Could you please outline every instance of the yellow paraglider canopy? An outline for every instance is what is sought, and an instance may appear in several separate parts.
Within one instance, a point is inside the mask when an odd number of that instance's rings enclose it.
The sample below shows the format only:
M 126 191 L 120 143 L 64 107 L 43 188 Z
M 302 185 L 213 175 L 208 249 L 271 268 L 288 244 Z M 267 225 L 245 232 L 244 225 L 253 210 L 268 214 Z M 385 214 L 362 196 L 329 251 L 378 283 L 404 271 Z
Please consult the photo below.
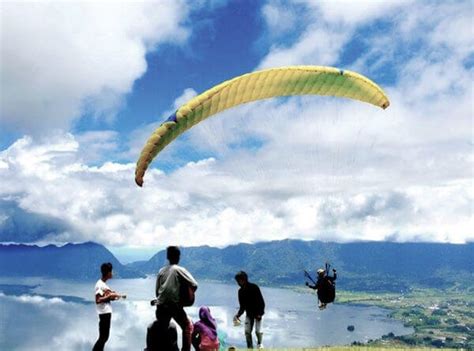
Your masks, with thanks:
M 143 186 L 143 178 L 147 168 L 157 154 L 167 145 L 185 131 L 208 117 L 235 106 L 249 102 L 279 96 L 306 95 L 324 95 L 349 98 L 369 103 L 385 109 L 389 106 L 389 101 L 385 93 L 377 84 L 360 74 L 331 67 L 317 66 L 290 66 L 263 70 L 245 74 L 224 82 L 193 98 L 182 106 L 155 130 L 146 143 L 138 160 L 135 173 L 135 180 L 138 186 Z

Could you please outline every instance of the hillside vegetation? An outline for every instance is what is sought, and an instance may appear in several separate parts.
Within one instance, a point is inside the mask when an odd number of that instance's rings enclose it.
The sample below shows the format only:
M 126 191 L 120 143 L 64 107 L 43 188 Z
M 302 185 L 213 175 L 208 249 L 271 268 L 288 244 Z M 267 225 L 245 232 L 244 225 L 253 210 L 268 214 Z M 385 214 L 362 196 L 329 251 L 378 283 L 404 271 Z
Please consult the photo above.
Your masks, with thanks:
M 316 241 L 285 240 L 251 244 L 238 244 L 221 249 L 204 246 L 183 248 L 181 263 L 199 279 L 206 279 L 231 282 L 236 272 L 244 269 L 253 280 L 263 285 L 271 285 L 275 286 L 304 284 L 303 269 L 313 272 L 328 260 L 338 270 L 339 278 L 338 287 L 345 290 L 398 292 L 407 291 L 413 287 L 444 288 L 452 287 L 462 274 L 468 280 L 474 280 L 474 244 L 461 245 L 421 243 L 366 242 L 341 244 Z M 160 251 L 148 261 L 132 264 L 129 266 L 147 274 L 155 274 L 166 262 L 166 251 Z
M 415 331 L 412 335 L 396 336 L 391 333 L 384 335 L 381 339 L 369 342 L 369 345 L 384 346 L 397 346 L 401 347 L 420 346 L 461 348 L 474 350 L 474 295 L 456 287 L 448 290 L 428 289 L 416 289 L 404 294 L 384 294 L 344 292 L 339 292 L 337 300 L 338 303 L 354 303 L 374 305 L 391 310 L 390 316 L 403 321 L 405 325 L 413 327 Z

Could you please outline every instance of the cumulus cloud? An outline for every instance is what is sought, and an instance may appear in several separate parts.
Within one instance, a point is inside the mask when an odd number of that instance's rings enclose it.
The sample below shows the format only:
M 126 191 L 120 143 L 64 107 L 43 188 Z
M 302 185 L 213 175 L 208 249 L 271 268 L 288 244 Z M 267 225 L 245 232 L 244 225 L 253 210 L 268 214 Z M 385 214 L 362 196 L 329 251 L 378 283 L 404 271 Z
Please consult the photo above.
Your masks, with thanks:
M 3 331 L 7 337 L 1 344 L 8 349 L 29 349 L 42 350 L 59 349 L 78 350 L 91 349 L 98 335 L 97 315 L 92 304 L 67 303 L 57 297 L 47 298 L 39 296 L 23 295 L 19 297 L 0 295 L 0 303 L 2 307 Z M 108 343 L 108 347 L 115 350 L 129 350 L 144 346 L 147 324 L 154 319 L 154 312 L 144 300 L 131 303 L 117 303 L 114 307 L 113 325 L 114 335 Z M 28 338 L 21 337 L 26 331 Z
M 115 131 L 109 130 L 103 130 L 101 131 L 87 131 L 76 136 L 80 149 L 79 151 L 83 160 L 89 164 L 103 161 L 110 158 L 120 150 L 119 134 Z
M 81 161 L 80 144 L 72 135 L 59 136 L 47 144 L 37 144 L 30 138 L 23 138 L 1 153 L 0 158 L 8 167 L 0 169 L 0 176 L 6 180 L 0 187 L 0 196 L 13 202 L 23 211 L 67 223 L 41 239 L 58 242 L 94 240 L 110 245 L 156 246 L 177 243 L 183 245 L 199 245 L 204 242 L 217 247 L 235 243 L 288 238 L 319 239 L 344 241 L 362 239 L 381 240 L 398 232 L 402 241 L 422 237 L 428 240 L 458 242 L 472 240 L 470 204 L 474 195 L 468 191 L 470 183 L 468 162 L 458 165 L 445 154 L 432 158 L 433 167 L 467 169 L 464 173 L 430 174 L 421 166 L 410 168 L 407 164 L 418 154 L 404 156 L 407 163 L 402 163 L 394 145 L 377 149 L 372 146 L 374 130 L 362 128 L 358 139 L 345 139 L 344 129 L 339 136 L 335 129 L 344 127 L 344 123 L 337 123 L 331 128 L 324 126 L 316 136 L 317 144 L 311 144 L 299 130 L 308 126 L 308 116 L 302 115 L 294 128 L 303 137 L 296 140 L 278 128 L 289 127 L 282 117 L 271 130 L 268 142 L 256 152 L 246 149 L 229 150 L 225 158 L 212 158 L 189 163 L 167 174 L 153 167 L 147 174 L 145 188 L 137 188 L 133 181 L 134 165 L 107 162 L 99 166 L 89 166 Z M 338 144 L 337 152 L 327 146 Z M 286 135 L 286 139 L 272 139 Z M 278 114 L 279 109 L 276 105 L 274 113 Z M 299 105 L 293 100 L 289 105 Z M 27 240 L 18 236 L 17 241 Z
M 68 223 L 59 218 L 37 213 L 22 209 L 16 201 L 6 199 L 0 199 L 0 241 L 5 242 L 16 242 L 20 237 L 22 242 L 35 242 L 39 241 L 45 237 L 64 232 L 69 227 Z
M 465 17 L 452 9 L 457 3 L 420 5 L 420 11 L 410 11 L 409 3 L 389 3 L 399 9 L 385 34 L 378 34 L 363 53 L 351 65 L 369 71 L 375 54 L 381 66 L 401 55 L 404 64 L 397 68 L 396 80 L 387 88 L 392 104 L 386 112 L 359 102 L 319 97 L 301 97 L 252 103 L 227 111 L 196 126 L 175 142 L 168 146 L 145 176 L 145 187 L 141 190 L 134 185 L 134 165 L 102 161 L 101 153 L 119 152 L 114 132 L 87 132 L 81 135 L 59 133 L 45 140 L 23 137 L 0 153 L 0 199 L 11 204 L 21 213 L 30 213 L 42 219 L 61 220 L 62 226 L 40 236 L 44 240 L 61 242 L 92 240 L 111 245 L 153 246 L 170 244 L 223 246 L 234 243 L 289 238 L 336 240 L 419 240 L 460 243 L 474 240 L 472 206 L 474 200 L 472 142 L 472 98 L 471 69 L 464 62 L 472 53 L 472 37 L 453 35 L 457 28 L 466 25 Z M 381 5 L 374 3 L 353 18 L 333 12 L 329 3 L 310 3 L 317 16 L 308 18 L 308 30 L 288 46 L 273 48 L 260 65 L 306 63 L 306 58 L 328 57 L 320 63 L 336 62 L 342 50 L 360 26 L 382 16 Z M 152 124 L 131 132 L 130 154 L 136 155 L 148 136 L 157 125 Z M 184 91 L 169 112 L 196 94 L 193 89 Z M 0 226 L 10 223 L 11 213 L 0 207 Z M 403 44 L 417 42 L 416 55 L 408 55 Z M 389 40 L 402 42 L 383 52 L 383 44 Z M 164 160 L 174 164 L 171 170 L 155 166 Z M 445 48 L 455 48 L 464 43 L 463 49 L 454 49 L 450 55 L 440 55 Z M 195 162 L 188 162 L 191 150 L 196 155 Z M 20 236 L 17 241 L 32 240 L 33 236 Z M 416 36 L 411 40 L 407 28 Z M 438 14 L 441 10 L 451 21 Z M 314 42 L 315 35 L 322 40 Z
M 282 49 L 272 50 L 259 66 L 314 62 L 319 50 L 329 58 L 325 62 L 337 62 L 342 51 L 359 29 L 377 20 L 390 22 L 386 30 L 371 37 L 367 49 L 353 64 L 354 69 L 372 72 L 373 56 L 378 55 L 377 68 L 392 62 L 399 66 L 395 85 L 387 89 L 392 101 L 390 109 L 383 112 L 355 103 L 309 98 L 255 103 L 225 112 L 195 127 L 186 135 L 187 147 L 213 153 L 218 159 L 210 159 L 202 181 L 194 183 L 194 189 L 211 189 L 217 199 L 216 190 L 234 194 L 240 192 L 241 198 L 237 208 L 243 210 L 250 202 L 269 213 L 254 211 L 262 218 L 271 213 L 270 233 L 275 230 L 296 236 L 346 240 L 357 238 L 382 239 L 396 233 L 397 240 L 427 240 L 461 242 L 472 240 L 472 178 L 472 92 L 470 68 L 465 66 L 465 61 L 472 53 L 472 38 L 468 36 L 455 37 L 452 33 L 462 30 L 471 12 L 468 3 L 452 4 L 422 4 L 416 12 L 409 2 L 390 2 L 388 6 L 373 2 L 344 13 L 336 10 L 345 4 L 331 2 L 308 2 L 307 6 L 318 15 L 313 18 L 303 17 L 309 27 L 293 44 Z M 271 2 L 262 9 L 270 29 L 277 30 L 275 22 L 285 10 L 280 2 Z M 168 152 L 183 153 L 186 147 L 178 142 L 169 146 Z M 454 49 L 451 55 L 439 55 L 446 47 Z M 213 178 L 216 172 L 227 179 L 222 183 Z M 272 206 L 277 198 L 282 206 Z M 395 14 L 391 19 L 385 15 L 389 12 Z M 320 33 L 322 40 L 312 40 Z M 228 217 L 234 213 L 227 208 Z M 325 46 L 324 39 L 332 43 Z M 398 55 L 404 59 L 393 60 Z M 239 227 L 239 234 L 246 231 Z
M 262 10 L 263 17 L 266 22 L 270 39 L 281 34 L 283 28 L 297 25 L 303 27 L 297 39 L 288 45 L 285 40 L 272 44 L 268 54 L 260 63 L 259 68 L 264 68 L 299 64 L 314 65 L 333 65 L 337 62 L 344 47 L 350 41 L 358 26 L 364 25 L 376 20 L 385 18 L 387 14 L 396 11 L 402 4 L 409 5 L 408 1 L 386 1 L 382 2 L 372 1 L 307 1 L 303 0 L 292 3 L 276 1 L 268 3 Z
M 0 116 L 3 127 L 38 134 L 51 128 L 66 129 L 85 112 L 101 118 L 111 118 L 122 104 L 123 97 L 132 90 L 133 82 L 147 70 L 145 55 L 159 44 L 166 42 L 181 43 L 189 36 L 189 29 L 183 25 L 190 8 L 185 1 L 135 2 L 115 3 L 107 1 L 97 2 L 2 2 L 1 27 L 2 51 L 1 56 Z
M 63 305 L 67 303 L 59 297 L 51 297 L 49 298 L 38 295 L 31 295 L 7 296 L 2 293 L 0 293 L 0 297 L 8 299 L 15 302 L 19 302 L 23 304 L 40 304 L 43 306 L 50 306 L 59 305 L 57 304 Z
M 264 19 L 269 33 L 272 38 L 276 38 L 280 35 L 283 35 L 294 29 L 295 26 L 297 26 L 300 19 L 301 14 L 298 12 L 298 8 L 286 7 L 282 1 L 273 1 L 266 4 L 262 7 L 262 15 Z

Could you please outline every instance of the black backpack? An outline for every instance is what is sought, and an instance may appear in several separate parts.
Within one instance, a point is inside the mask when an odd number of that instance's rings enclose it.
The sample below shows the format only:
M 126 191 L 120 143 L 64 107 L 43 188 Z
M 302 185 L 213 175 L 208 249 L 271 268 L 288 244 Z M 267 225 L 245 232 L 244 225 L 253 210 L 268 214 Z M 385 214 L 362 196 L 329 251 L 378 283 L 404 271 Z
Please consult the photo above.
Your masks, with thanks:
M 197 288 L 193 286 L 185 279 L 180 275 L 179 274 L 180 289 L 179 293 L 180 297 L 180 305 L 184 307 L 188 307 L 193 305 L 195 300 L 195 292 Z
M 331 280 L 326 277 L 327 278 L 324 278 L 322 286 L 318 289 L 318 296 L 319 300 L 323 303 L 330 303 L 334 302 L 336 293 L 335 284 Z

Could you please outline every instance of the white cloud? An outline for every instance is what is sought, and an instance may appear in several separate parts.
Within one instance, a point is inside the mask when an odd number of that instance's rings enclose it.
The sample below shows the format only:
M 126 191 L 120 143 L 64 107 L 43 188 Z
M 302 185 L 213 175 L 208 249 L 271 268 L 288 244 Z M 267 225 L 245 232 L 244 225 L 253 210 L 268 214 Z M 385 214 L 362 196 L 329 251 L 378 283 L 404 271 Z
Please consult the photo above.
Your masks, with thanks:
M 91 349 L 98 335 L 98 319 L 93 303 L 84 304 L 65 302 L 61 299 L 56 297 L 49 298 L 25 295 L 19 296 L 7 296 L 0 294 L 3 311 L 2 317 L 5 323 L 5 334 L 10 337 L 16 335 L 16 331 L 28 332 L 28 328 L 35 328 L 35 332 L 29 334 L 28 338 L 21 338 L 13 340 L 6 340 L 6 344 L 14 349 L 55 350 L 65 349 L 70 350 L 78 350 Z M 132 350 L 144 346 L 147 326 L 154 318 L 154 312 L 147 302 L 143 301 L 127 302 L 122 302 L 115 303 L 114 308 L 112 327 L 114 332 L 107 344 L 108 348 L 114 350 Z M 35 321 L 41 321 L 41 323 L 32 322 L 32 318 Z
M 402 6 L 413 6 L 412 1 L 410 0 L 400 0 L 379 1 L 369 0 L 361 1 L 341 0 L 331 1 L 333 0 L 315 1 L 310 0 L 306 1 L 308 6 L 313 7 L 320 10 L 322 16 L 327 22 L 354 25 L 361 24 L 379 18 L 385 18 L 391 16 L 394 12 L 396 13 L 398 7 Z
M 159 44 L 165 42 L 181 43 L 188 37 L 189 31 L 183 24 L 190 9 L 184 1 L 171 1 L 155 2 L 48 2 L 2 2 L 1 29 L 2 42 L 1 59 L 1 109 L 0 116 L 2 125 L 35 134 L 39 134 L 52 128 L 66 129 L 85 112 L 108 118 L 113 115 L 119 107 L 125 94 L 129 93 L 135 80 L 145 72 L 147 67 L 145 55 Z
M 375 20 L 385 18 L 387 14 L 395 11 L 403 4 L 408 5 L 408 1 L 386 1 L 382 2 L 376 1 L 297 1 L 294 5 L 303 6 L 305 10 L 297 9 L 297 14 L 293 14 L 292 6 L 285 2 L 270 2 L 262 8 L 262 15 L 266 23 L 270 38 L 282 35 L 285 31 L 290 32 L 295 23 L 305 28 L 297 40 L 289 45 L 283 40 L 272 44 L 269 53 L 260 63 L 259 68 L 264 68 L 299 64 L 312 65 L 334 65 L 338 60 L 342 50 L 352 37 L 357 27 Z
M 339 52 L 350 36 L 348 33 L 342 30 L 329 33 L 327 29 L 315 27 L 309 30 L 302 35 L 300 41 L 290 47 L 281 47 L 276 45 L 272 47 L 269 54 L 262 62 L 259 67 L 266 68 L 293 65 L 301 64 L 306 65 L 314 64 L 323 65 L 330 65 L 338 58 Z
M 299 20 L 299 14 L 290 6 L 286 6 L 281 2 L 272 1 L 266 4 L 262 7 L 262 15 L 270 33 L 272 37 L 276 37 L 279 35 L 289 31 L 293 29 L 297 24 Z
M 81 161 L 81 146 L 73 136 L 65 135 L 45 144 L 37 144 L 31 139 L 22 139 L 3 152 L 0 158 L 9 167 L 0 170 L 0 177 L 5 180 L 0 187 L 1 199 L 14 199 L 23 210 L 62 220 L 68 224 L 63 230 L 44 237 L 43 241 L 59 242 L 92 240 L 111 245 L 155 246 L 161 244 L 199 245 L 203 243 L 220 246 L 236 243 L 289 238 L 337 240 L 342 241 L 365 239 L 382 240 L 397 233 L 399 240 L 427 239 L 437 241 L 463 242 L 473 240 L 471 206 L 474 194 L 465 190 L 473 185 L 468 173 L 427 173 L 424 165 L 408 166 L 414 156 L 405 148 L 406 166 L 400 170 L 400 154 L 395 154 L 397 145 L 386 145 L 380 149 L 371 147 L 372 129 L 361 129 L 357 140 L 342 142 L 346 136 L 344 128 L 339 136 L 334 130 L 344 127 L 345 120 L 331 126 L 321 125 L 322 129 L 316 137 L 325 135 L 327 130 L 331 136 L 312 145 L 311 140 L 284 138 L 279 128 L 289 127 L 277 118 L 274 139 L 256 154 L 245 150 L 229 151 L 225 159 L 210 159 L 188 164 L 169 174 L 151 168 L 147 174 L 144 189 L 137 188 L 133 181 L 134 164 L 106 163 L 97 167 L 88 166 Z M 469 160 L 456 159 L 450 163 L 447 153 L 433 159 L 433 168 L 467 168 Z M 326 148 L 333 144 L 339 144 L 338 152 Z M 297 123 L 309 120 L 303 115 Z
M 9 297 L 9 298 L 18 302 L 24 303 L 27 304 L 40 304 L 44 306 L 48 306 L 61 304 L 65 304 L 65 303 L 61 298 L 57 297 L 48 298 L 37 295 L 21 295 L 19 296 L 15 296 Z
M 117 132 L 109 130 L 104 131 L 87 131 L 77 136 L 77 139 L 80 146 L 80 150 L 83 160 L 89 163 L 103 160 L 110 157 L 119 150 L 119 136 Z
M 175 142 L 169 145 L 159 157 L 181 164 L 190 150 L 214 156 L 186 163 L 168 174 L 152 166 L 145 176 L 145 187 L 141 190 L 134 185 L 134 165 L 98 161 L 94 156 L 116 148 L 115 134 L 90 132 L 79 136 L 59 133 L 45 141 L 23 137 L 0 154 L 0 197 L 16 203 L 25 211 L 63 220 L 68 224 L 44 239 L 52 241 L 76 241 L 93 240 L 112 245 L 154 246 L 171 244 L 190 245 L 225 245 L 235 243 L 288 238 L 319 239 L 342 241 L 366 239 L 379 240 L 390 238 L 447 242 L 474 241 L 473 222 L 472 92 L 471 71 L 462 63 L 473 51 L 465 48 L 451 51 L 449 55 L 438 55 L 445 47 L 453 48 L 461 44 L 472 48 L 472 39 L 464 35 L 457 37 L 451 34 L 466 21 L 453 10 L 454 2 L 434 10 L 431 4 L 419 6 L 420 11 L 409 11 L 411 5 L 394 4 L 398 9 L 390 30 L 376 36 L 365 53 L 353 65 L 369 71 L 372 55 L 379 55 L 378 68 L 395 61 L 397 70 L 396 80 L 387 90 L 392 103 L 386 112 L 359 102 L 319 97 L 305 97 L 257 102 L 227 111 L 196 126 Z M 277 47 L 261 63 L 296 63 L 314 57 L 334 62 L 356 28 L 381 15 L 378 5 L 349 19 L 324 8 L 325 4 L 317 5 L 319 15 L 298 40 L 285 48 Z M 133 132 L 131 149 L 136 156 L 146 138 L 160 122 Z M 197 94 L 190 88 L 175 100 L 175 107 Z M 418 43 L 418 55 L 406 56 L 403 45 Z M 400 43 L 383 51 L 383 44 L 400 39 Z M 427 16 L 427 12 L 443 10 L 445 15 Z M 405 31 L 408 25 L 414 34 L 411 40 Z M 393 58 L 403 53 L 403 65 Z M 341 40 L 333 46 L 332 41 L 340 36 Z
M 194 89 L 188 88 L 184 90 L 181 96 L 180 96 L 176 99 L 175 100 L 173 105 L 174 107 L 173 111 L 168 114 L 170 114 L 174 112 L 174 111 L 197 95 L 197 93 Z

